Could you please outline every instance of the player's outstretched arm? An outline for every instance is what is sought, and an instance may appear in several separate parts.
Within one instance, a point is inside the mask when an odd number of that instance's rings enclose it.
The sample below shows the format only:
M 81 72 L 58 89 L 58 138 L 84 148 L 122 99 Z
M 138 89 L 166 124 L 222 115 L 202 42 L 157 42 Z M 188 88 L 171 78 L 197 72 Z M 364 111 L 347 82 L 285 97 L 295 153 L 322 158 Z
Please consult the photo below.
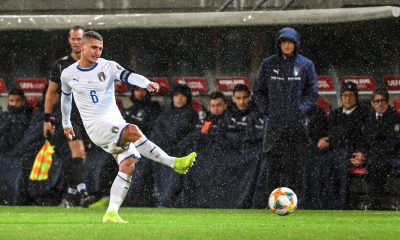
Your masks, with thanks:
M 158 92 L 160 87 L 159 88 L 159 84 L 156 83 L 149 80 L 145 77 L 141 75 L 128 70 L 123 70 L 120 75 L 120 80 L 131 85 L 135 85 L 146 89 L 150 92 Z

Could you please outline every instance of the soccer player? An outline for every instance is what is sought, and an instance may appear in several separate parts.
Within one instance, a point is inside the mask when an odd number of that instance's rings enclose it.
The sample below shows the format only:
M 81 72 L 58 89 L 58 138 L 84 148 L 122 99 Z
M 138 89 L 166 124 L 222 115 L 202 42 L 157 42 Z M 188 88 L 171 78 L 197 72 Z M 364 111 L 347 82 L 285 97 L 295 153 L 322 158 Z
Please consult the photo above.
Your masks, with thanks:
M 86 207 L 95 201 L 94 196 L 90 196 L 87 192 L 83 177 L 83 166 L 86 155 L 85 145 L 83 141 L 85 133 L 80 115 L 76 108 L 75 104 L 73 104 L 72 116 L 74 124 L 75 137 L 68 142 L 71 153 L 71 160 L 66 164 L 65 179 L 67 187 L 67 192 L 60 205 L 67 208 L 70 208 L 78 206 Z M 46 93 L 45 98 L 43 133 L 46 138 L 50 134 L 54 134 L 55 129 L 51 122 L 52 114 L 55 105 L 59 103 L 60 99 L 60 88 L 61 82 L 60 78 L 62 70 L 80 59 L 80 51 L 79 42 L 82 38 L 85 29 L 81 26 L 74 26 L 69 31 L 68 41 L 71 48 L 71 53 L 68 55 L 58 60 L 51 70 L 48 86 Z
M 192 153 L 182 158 L 178 158 L 170 156 L 152 142 L 148 140 L 137 126 L 126 122 L 123 118 L 116 104 L 114 90 L 114 80 L 119 80 L 129 84 L 145 88 L 150 92 L 159 91 L 159 85 L 132 71 L 125 69 L 115 62 L 100 58 L 103 50 L 103 38 L 98 32 L 89 31 L 84 34 L 80 43 L 81 59 L 64 70 L 61 75 L 62 91 L 61 101 L 62 119 L 64 134 L 71 139 L 76 136 L 71 121 L 71 105 L 73 97 L 82 118 L 84 126 L 91 140 L 105 151 L 113 154 L 119 166 L 119 171 L 112 185 L 110 192 L 110 202 L 106 213 L 103 218 L 103 222 L 127 223 L 119 216 L 118 211 L 129 189 L 136 161 L 143 156 L 173 168 L 178 174 L 185 174 L 195 161 L 196 153 Z

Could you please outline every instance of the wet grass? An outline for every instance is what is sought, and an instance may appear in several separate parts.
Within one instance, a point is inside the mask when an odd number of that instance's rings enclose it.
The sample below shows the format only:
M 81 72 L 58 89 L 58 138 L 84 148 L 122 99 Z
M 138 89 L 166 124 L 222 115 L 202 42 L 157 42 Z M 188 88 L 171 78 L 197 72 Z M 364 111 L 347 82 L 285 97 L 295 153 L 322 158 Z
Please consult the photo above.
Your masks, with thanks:
M 105 224 L 101 222 L 104 210 L 81 209 L 66 209 L 55 207 L 12 207 L 0 206 L 0 240 L 17 239 L 36 239 L 40 240 L 51 239 L 82 239 L 86 240 L 95 239 L 129 239 L 133 240 L 142 239 L 275 239 L 400 239 L 400 213 L 392 211 L 313 211 L 299 210 L 288 216 L 281 217 L 264 210 L 232 210 L 210 209 L 160 209 L 138 208 L 121 208 L 120 215 L 130 224 Z

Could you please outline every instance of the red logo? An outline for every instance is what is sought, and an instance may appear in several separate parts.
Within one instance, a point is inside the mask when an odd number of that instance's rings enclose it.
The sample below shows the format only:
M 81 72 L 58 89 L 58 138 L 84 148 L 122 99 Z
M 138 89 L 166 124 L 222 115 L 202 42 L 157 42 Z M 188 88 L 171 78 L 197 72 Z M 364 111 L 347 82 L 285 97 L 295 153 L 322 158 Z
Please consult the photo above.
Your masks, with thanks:
M 16 85 L 22 89 L 25 93 L 33 93 L 42 92 L 46 84 L 46 79 L 42 78 L 23 78 L 19 79 L 16 79 Z
M 332 79 L 330 76 L 318 76 L 318 86 L 319 90 L 323 92 L 330 91 L 334 91 L 334 87 Z
M 0 93 L 7 93 L 7 88 L 3 79 L 0 79 Z
M 385 76 L 383 79 L 386 87 L 388 91 L 393 90 L 400 90 L 400 76 Z
M 236 84 L 243 84 L 249 87 L 250 87 L 249 79 L 246 77 L 216 77 L 216 81 L 218 89 L 222 92 L 232 92 Z
M 206 80 L 204 77 L 176 77 L 172 79 L 175 84 L 185 84 L 191 88 L 193 92 L 208 92 L 208 88 Z
M 340 81 L 342 84 L 350 81 L 356 84 L 358 88 L 359 91 L 372 91 L 375 87 L 375 82 L 372 76 L 346 76 L 340 78 Z

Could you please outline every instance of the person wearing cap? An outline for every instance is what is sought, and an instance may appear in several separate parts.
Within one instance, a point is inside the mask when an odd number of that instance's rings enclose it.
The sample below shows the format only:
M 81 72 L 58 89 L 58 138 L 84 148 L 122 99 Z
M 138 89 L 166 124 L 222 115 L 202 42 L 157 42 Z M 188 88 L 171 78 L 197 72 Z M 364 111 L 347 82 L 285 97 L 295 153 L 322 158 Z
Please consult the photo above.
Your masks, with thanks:
M 384 88 L 376 88 L 371 95 L 370 103 L 372 108 L 365 122 L 363 133 L 366 145 L 364 157 L 365 157 L 362 162 L 355 162 L 353 163 L 361 165 L 365 164 L 368 171 L 367 177 L 369 186 L 370 208 L 372 209 L 379 210 L 400 207 L 398 206 L 391 206 L 387 204 L 389 202 L 385 196 L 385 189 L 389 186 L 387 186 L 391 168 L 391 164 L 394 160 L 398 161 L 400 154 L 399 134 L 400 132 L 400 119 L 399 115 L 389 104 L 390 97 L 388 91 Z
M 328 126 L 325 134 L 317 141 L 317 148 L 321 151 L 327 151 L 327 156 L 322 159 L 323 163 L 322 176 L 326 176 L 322 180 L 323 184 L 321 195 L 326 197 L 321 199 L 322 205 L 329 209 L 347 209 L 347 192 L 349 178 L 348 173 L 349 168 L 354 167 L 358 167 L 364 160 L 364 153 L 365 145 L 362 133 L 362 129 L 369 109 L 360 104 L 358 98 L 358 89 L 356 84 L 352 82 L 346 82 L 341 87 L 341 98 L 342 106 L 334 110 L 328 118 Z
M 274 188 L 281 186 L 289 187 L 294 190 L 299 197 L 301 204 L 304 191 L 304 159 L 306 144 L 308 140 L 305 127 L 305 115 L 315 103 L 318 96 L 318 91 L 317 76 L 314 64 L 311 60 L 300 54 L 300 37 L 298 32 L 294 29 L 289 27 L 284 27 L 277 33 L 276 42 L 278 53 L 264 59 L 259 69 L 258 75 L 254 83 L 253 93 L 258 108 L 264 115 L 265 121 L 263 147 L 268 162 L 268 166 L 266 195 L 265 200 Z

